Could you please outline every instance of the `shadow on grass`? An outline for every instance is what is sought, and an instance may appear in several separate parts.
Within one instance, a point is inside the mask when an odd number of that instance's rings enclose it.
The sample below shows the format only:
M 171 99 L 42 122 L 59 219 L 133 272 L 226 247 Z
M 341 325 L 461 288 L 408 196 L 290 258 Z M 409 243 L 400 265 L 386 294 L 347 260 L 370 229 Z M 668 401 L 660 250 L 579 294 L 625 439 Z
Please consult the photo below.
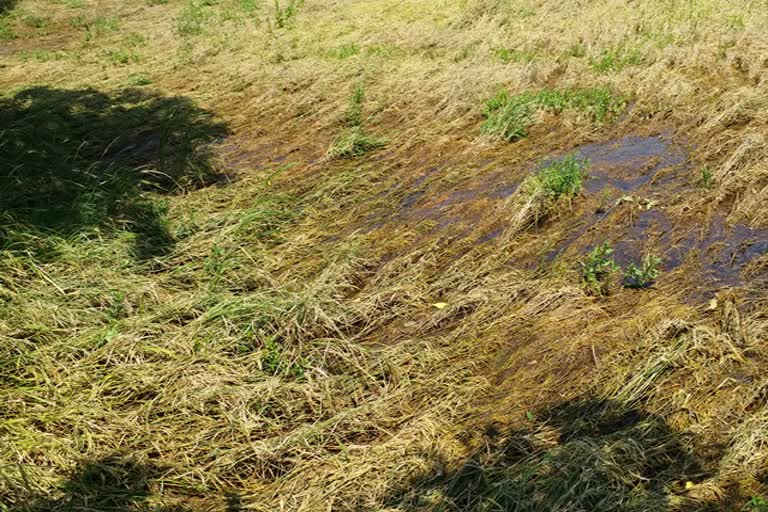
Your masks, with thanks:
M 35 493 L 30 490 L 24 493 L 27 497 L 20 497 L 7 503 L 11 510 L 22 512 L 48 512 L 71 511 L 106 512 L 191 512 L 198 509 L 182 505 L 162 505 L 151 499 L 153 495 L 150 483 L 162 480 L 165 470 L 161 467 L 148 464 L 140 464 L 130 457 L 119 454 L 113 454 L 94 462 L 87 463 L 77 468 L 70 479 L 59 487 L 57 497 L 32 497 Z M 239 512 L 243 510 L 241 500 L 237 494 L 230 493 L 224 496 L 223 512 Z
M 395 509 L 407 511 L 428 510 L 455 511 L 602 511 L 720 510 L 719 505 L 695 501 L 688 496 L 686 482 L 698 483 L 708 476 L 700 461 L 688 448 L 688 440 L 670 428 L 662 418 L 638 409 L 629 408 L 615 401 L 590 398 L 564 403 L 535 414 L 532 428 L 505 432 L 490 426 L 486 432 L 485 446 L 457 469 L 450 472 L 439 457 L 429 472 L 416 478 L 406 487 L 396 491 L 388 504 Z
M 98 461 L 87 464 L 78 468 L 70 479 L 61 486 L 61 498 L 34 498 L 27 501 L 15 504 L 13 509 L 22 512 L 48 512 L 78 510 L 96 512 L 134 511 L 139 512 L 180 512 L 187 509 L 175 507 L 152 506 L 146 501 L 151 497 L 150 482 L 162 476 L 162 469 L 137 463 L 129 458 L 118 455 L 112 455 Z
M 165 223 L 165 205 L 158 195 L 188 190 L 213 183 L 218 180 L 212 164 L 209 144 L 228 133 L 226 126 L 215 120 L 212 113 L 197 107 L 189 98 L 166 97 L 136 89 L 109 94 L 91 89 L 70 90 L 37 87 L 24 90 L 11 97 L 0 98 L 0 249 L 28 249 L 25 239 L 44 239 L 49 235 L 66 236 L 99 227 L 124 229 L 136 233 L 135 257 L 140 260 L 164 254 L 173 246 L 173 240 Z
M 0 16 L 2 16 L 9 12 L 10 10 L 14 8 L 17 2 L 17 0 L 0 0 Z

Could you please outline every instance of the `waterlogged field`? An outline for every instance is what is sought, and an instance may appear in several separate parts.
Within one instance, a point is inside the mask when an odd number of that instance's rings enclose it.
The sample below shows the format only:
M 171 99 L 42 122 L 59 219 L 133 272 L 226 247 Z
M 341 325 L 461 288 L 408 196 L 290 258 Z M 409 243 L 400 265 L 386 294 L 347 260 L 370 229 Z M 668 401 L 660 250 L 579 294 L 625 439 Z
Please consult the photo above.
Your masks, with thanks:
M 768 1 L 497 0 L 0 0 L 0 510 L 17 511 L 601 511 L 768 510 Z

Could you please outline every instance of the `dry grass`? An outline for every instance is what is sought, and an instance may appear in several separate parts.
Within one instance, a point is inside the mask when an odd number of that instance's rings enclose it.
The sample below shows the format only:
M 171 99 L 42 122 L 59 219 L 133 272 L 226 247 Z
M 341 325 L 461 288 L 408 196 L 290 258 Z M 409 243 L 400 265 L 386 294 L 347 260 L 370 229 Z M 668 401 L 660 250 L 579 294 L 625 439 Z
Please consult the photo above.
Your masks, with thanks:
M 765 57 L 768 14 L 761 1 L 660 2 L 352 1 L 263 2 L 246 0 L 0 2 L 0 120 L 0 187 L 0 510 L 671 510 L 755 508 L 767 490 L 765 255 L 742 256 L 761 244 L 767 213 Z M 703 231 L 714 217 L 754 229 L 737 247 L 721 237 L 740 280 L 712 284 L 695 248 L 645 290 L 610 289 L 598 297 L 582 283 L 575 250 L 547 258 L 584 219 L 613 219 L 604 241 L 625 242 L 650 208 L 665 214 L 672 227 Z M 692 149 L 685 164 L 609 200 L 599 197 L 578 159 L 562 158 L 584 143 L 660 133 Z M 494 110 L 483 105 L 502 89 L 504 102 L 526 97 L 525 115 L 497 120 L 501 137 L 488 137 Z M 664 234 L 643 236 L 643 252 L 668 249 Z M 712 170 L 712 185 L 703 191 L 697 181 L 704 165 Z M 554 172 L 564 161 L 580 168 Z

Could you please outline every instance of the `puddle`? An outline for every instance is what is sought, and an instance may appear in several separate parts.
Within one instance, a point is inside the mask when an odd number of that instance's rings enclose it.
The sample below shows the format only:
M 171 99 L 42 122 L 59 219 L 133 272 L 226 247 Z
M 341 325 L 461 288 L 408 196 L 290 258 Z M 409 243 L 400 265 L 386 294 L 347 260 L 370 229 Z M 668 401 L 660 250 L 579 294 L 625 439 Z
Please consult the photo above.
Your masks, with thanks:
M 607 241 L 614 247 L 614 259 L 620 267 L 625 268 L 633 263 L 637 265 L 648 250 L 662 258 L 661 271 L 669 272 L 689 262 L 695 264 L 703 273 L 701 284 L 703 287 L 738 286 L 744 283 L 742 272 L 749 263 L 768 253 L 768 229 L 754 228 L 741 224 L 727 225 L 723 216 L 718 216 L 704 228 L 686 223 L 676 223 L 661 208 L 641 212 L 633 222 L 624 228 L 620 239 L 616 239 L 617 229 L 609 223 L 591 223 L 578 229 L 555 249 L 548 252 L 542 258 L 544 262 L 550 263 L 557 257 L 572 249 L 583 257 L 597 244 Z
M 678 166 L 688 161 L 688 152 L 662 136 L 642 136 L 630 135 L 611 142 L 587 144 L 573 149 L 569 154 L 575 153 L 579 159 L 590 161 L 589 177 L 584 184 L 585 191 L 593 194 L 607 188 L 615 188 L 626 194 L 633 192 L 652 180 L 661 170 Z M 542 166 L 549 164 L 563 156 L 543 161 Z
M 707 237 L 700 246 L 690 249 L 699 249 L 704 260 L 703 265 L 707 273 L 716 280 L 728 284 L 736 284 L 740 281 L 741 271 L 748 263 L 768 253 L 768 229 L 762 228 L 754 228 L 741 224 L 735 224 L 729 227 L 722 216 L 717 216 L 712 224 Z

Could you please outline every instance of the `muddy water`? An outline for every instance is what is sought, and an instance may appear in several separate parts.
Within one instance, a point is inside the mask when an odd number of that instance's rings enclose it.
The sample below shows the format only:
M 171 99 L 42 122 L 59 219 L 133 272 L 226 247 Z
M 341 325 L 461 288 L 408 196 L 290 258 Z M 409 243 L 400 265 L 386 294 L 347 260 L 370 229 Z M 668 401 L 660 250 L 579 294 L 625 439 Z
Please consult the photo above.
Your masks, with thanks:
M 575 203 L 572 209 L 538 227 L 533 233 L 540 242 L 532 248 L 540 253 L 530 260 L 533 265 L 549 262 L 562 255 L 580 258 L 599 243 L 608 242 L 614 247 L 617 263 L 623 267 L 639 262 L 644 254 L 651 252 L 663 258 L 663 270 L 668 273 L 684 265 L 702 278 L 702 287 L 738 286 L 744 282 L 743 267 L 768 252 L 768 230 L 752 228 L 741 224 L 727 225 L 722 215 L 710 219 L 673 216 L 664 208 L 674 203 L 676 195 L 699 194 L 696 184 L 696 174 L 687 148 L 676 143 L 664 133 L 648 136 L 629 135 L 606 142 L 583 145 L 534 164 L 506 168 L 502 165 L 474 176 L 441 192 L 436 191 L 433 177 L 445 170 L 444 166 L 433 167 L 409 184 L 398 188 L 400 197 L 388 220 L 377 223 L 373 229 L 385 228 L 392 223 L 414 226 L 429 220 L 436 233 L 454 232 L 456 239 L 472 237 L 477 245 L 490 244 L 504 231 L 503 213 L 497 222 L 487 223 L 489 212 L 504 212 L 505 199 L 515 193 L 522 181 L 529 173 L 569 154 L 590 162 L 589 176 L 584 185 L 584 197 Z M 540 245 L 550 243 L 554 232 L 565 233 L 560 241 L 542 251 Z M 484 169 L 493 162 L 484 161 L 480 167 Z

